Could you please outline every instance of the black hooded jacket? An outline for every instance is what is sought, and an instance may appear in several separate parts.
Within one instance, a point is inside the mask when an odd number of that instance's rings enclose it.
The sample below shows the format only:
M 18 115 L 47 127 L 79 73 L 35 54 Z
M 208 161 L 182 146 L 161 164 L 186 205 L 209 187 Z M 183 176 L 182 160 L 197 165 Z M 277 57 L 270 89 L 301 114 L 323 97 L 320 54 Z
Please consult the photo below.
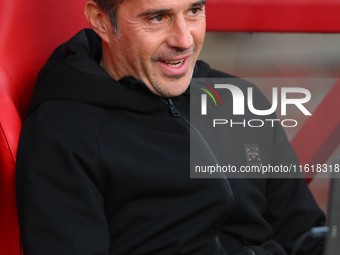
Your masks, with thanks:
M 68 42 L 58 47 L 40 73 L 27 118 L 22 129 L 17 160 L 17 197 L 20 227 L 25 255 L 71 255 L 156 254 L 167 255 L 184 254 L 207 255 L 217 254 L 254 255 L 283 255 L 290 251 L 298 237 L 315 226 L 324 225 L 324 215 L 317 206 L 303 179 L 220 179 L 190 178 L 189 169 L 190 148 L 189 141 L 189 101 L 190 89 L 180 96 L 163 100 L 151 93 L 143 83 L 131 77 L 125 77 L 115 82 L 98 64 L 101 58 L 101 43 L 99 37 L 91 30 L 83 30 Z M 236 130 L 226 138 L 226 150 L 214 152 L 222 163 L 246 164 L 246 159 L 240 159 L 239 153 L 244 155 L 244 144 L 258 144 L 265 162 L 288 163 L 297 163 L 297 158 L 281 128 L 257 129 L 255 134 L 241 133 Z M 211 69 L 205 62 L 197 61 L 194 77 L 230 77 L 225 74 Z M 309 239 L 301 247 L 301 254 L 308 255 L 321 254 L 321 241 Z

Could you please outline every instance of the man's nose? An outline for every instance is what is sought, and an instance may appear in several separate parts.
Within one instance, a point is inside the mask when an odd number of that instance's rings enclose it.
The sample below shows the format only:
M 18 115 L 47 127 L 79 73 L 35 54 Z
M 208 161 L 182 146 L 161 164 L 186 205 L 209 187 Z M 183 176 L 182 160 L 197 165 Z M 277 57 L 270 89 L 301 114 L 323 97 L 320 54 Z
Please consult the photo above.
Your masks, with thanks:
M 167 43 L 170 47 L 175 48 L 184 49 L 182 50 L 188 49 L 194 46 L 194 42 L 190 29 L 186 20 L 184 17 L 178 17 L 173 23 L 171 29 L 171 31 L 168 37 L 167 42 Z

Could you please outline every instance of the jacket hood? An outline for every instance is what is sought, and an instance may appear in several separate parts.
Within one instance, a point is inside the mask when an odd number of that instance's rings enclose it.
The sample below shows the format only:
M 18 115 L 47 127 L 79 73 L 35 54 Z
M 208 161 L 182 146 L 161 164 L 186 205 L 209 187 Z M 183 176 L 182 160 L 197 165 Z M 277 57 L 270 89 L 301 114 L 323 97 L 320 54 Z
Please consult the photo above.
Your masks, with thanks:
M 102 55 L 101 39 L 91 28 L 82 30 L 67 42 L 58 47 L 54 52 L 46 64 L 39 73 L 32 99 L 27 115 L 29 115 L 37 109 L 39 105 L 48 100 L 71 100 L 109 108 L 125 109 L 137 112 L 142 112 L 144 113 L 156 111 L 163 103 L 158 96 L 153 94 L 144 83 L 132 77 L 124 77 L 118 81 L 113 80 L 106 71 L 99 65 Z M 210 66 L 202 61 L 197 61 L 193 77 L 208 77 L 210 70 Z

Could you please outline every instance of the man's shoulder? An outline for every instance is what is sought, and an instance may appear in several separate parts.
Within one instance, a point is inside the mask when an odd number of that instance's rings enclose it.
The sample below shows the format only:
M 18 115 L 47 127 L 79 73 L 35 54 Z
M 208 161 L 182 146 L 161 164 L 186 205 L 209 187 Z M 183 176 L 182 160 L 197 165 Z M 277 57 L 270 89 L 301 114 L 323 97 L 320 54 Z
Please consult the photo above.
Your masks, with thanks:
M 262 96 L 262 93 L 257 86 L 250 81 L 245 78 L 241 78 L 235 75 L 225 72 L 211 68 L 209 64 L 203 61 L 199 60 L 196 64 L 195 72 L 193 78 L 204 79 L 209 79 L 211 83 L 221 83 L 221 82 L 235 85 L 236 86 L 243 91 L 246 92 L 248 88 L 252 88 L 255 92 L 254 93 L 258 96 Z
M 71 138 L 77 137 L 81 133 L 86 133 L 85 137 L 96 136 L 100 131 L 103 124 L 109 117 L 107 113 L 103 108 L 80 102 L 69 100 L 48 100 L 40 105 L 25 121 L 22 129 L 24 133 L 28 131 L 32 134 L 33 132 L 38 137 L 44 137 L 44 139 L 48 139 L 54 137 L 53 139 L 58 139 L 55 137 L 61 136 Z
M 200 60 L 199 59 L 196 63 L 196 65 L 194 75 L 193 77 L 196 78 L 238 78 L 238 77 L 215 69 L 211 68 L 209 64 L 204 61 Z
M 224 72 L 217 70 L 212 68 L 211 70 L 210 68 L 209 78 L 225 78 L 236 79 L 240 79 L 240 78 L 234 75 Z
M 210 85 L 211 87 L 216 88 L 215 84 L 222 85 L 227 85 L 223 87 L 219 86 L 219 88 L 230 90 L 233 94 L 238 95 L 246 96 L 250 93 L 252 93 L 252 98 L 255 98 L 257 109 L 267 109 L 271 107 L 270 103 L 258 86 L 261 85 L 253 83 L 253 79 L 243 78 L 221 71 L 211 68 L 206 62 L 202 61 L 197 61 L 196 66 L 195 72 L 193 78 L 194 78 L 193 82 L 197 82 L 198 84 L 205 83 Z M 223 96 L 224 92 L 220 95 Z M 230 96 L 230 93 L 227 94 Z

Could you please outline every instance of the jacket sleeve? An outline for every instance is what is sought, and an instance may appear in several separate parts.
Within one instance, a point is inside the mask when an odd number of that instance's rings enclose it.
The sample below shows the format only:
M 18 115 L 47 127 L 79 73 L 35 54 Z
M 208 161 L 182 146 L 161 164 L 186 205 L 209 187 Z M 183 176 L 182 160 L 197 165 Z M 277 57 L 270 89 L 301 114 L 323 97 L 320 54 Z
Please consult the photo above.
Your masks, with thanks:
M 283 255 L 285 250 L 289 255 L 300 236 L 309 231 L 314 227 L 325 225 L 325 215 L 318 206 L 312 194 L 309 189 L 305 179 L 302 177 L 300 178 L 275 178 L 267 180 L 266 190 L 267 208 L 263 216 L 271 226 L 273 233 L 272 240 L 265 243 L 258 247 L 249 247 L 258 255 Z M 281 126 L 277 125 L 274 132 L 273 146 L 272 165 L 288 165 L 293 164 L 299 166 L 299 161 Z M 324 238 L 308 238 L 298 247 L 298 254 L 305 255 L 319 255 L 323 254 Z
M 24 252 L 25 255 L 42 255 L 46 254 L 53 255 L 88 255 L 92 254 L 101 255 L 108 254 L 109 246 L 109 234 L 104 209 L 104 201 L 100 191 L 100 184 L 98 170 L 98 147 L 93 133 L 99 128 L 99 123 L 94 123 L 90 126 L 81 126 L 82 120 L 80 114 L 76 115 L 71 111 L 67 112 L 59 107 L 45 107 L 54 109 L 53 113 L 47 110 L 41 109 L 28 118 L 22 129 L 17 159 L 17 198 L 19 221 Z
M 255 247 L 256 254 L 281 254 L 278 244 L 290 255 L 293 248 L 299 238 L 314 227 L 325 226 L 325 215 L 317 204 L 302 174 L 298 178 L 284 178 L 280 177 L 267 180 L 266 189 L 265 193 L 267 202 L 267 208 L 264 214 L 264 217 L 271 227 L 273 232 L 272 240 L 261 245 L 261 247 Z M 298 168 L 300 164 L 296 154 L 289 141 L 281 125 L 275 124 L 273 132 L 273 139 L 271 165 L 281 166 L 279 165 L 288 166 L 294 165 Z M 299 246 L 297 254 L 306 255 L 321 255 L 323 252 L 324 238 L 308 238 Z
M 309 231 L 314 227 L 325 225 L 325 215 L 316 203 L 312 195 L 304 178 L 278 178 L 268 179 L 266 186 L 266 194 L 267 208 L 263 216 L 270 225 L 273 233 L 270 239 L 262 244 L 258 245 L 252 245 L 240 248 L 232 252 L 231 255 L 284 255 L 291 254 L 293 248 L 300 236 Z M 294 164 L 299 165 L 299 161 L 282 128 L 277 126 L 274 133 L 274 137 L 272 161 L 271 165 L 287 165 Z M 309 237 L 300 245 L 297 254 L 300 255 L 322 255 L 324 246 L 324 238 L 313 238 Z
M 314 227 L 325 226 L 325 215 L 319 207 L 309 189 L 305 179 L 302 175 L 301 178 L 277 179 L 269 179 L 267 183 L 266 194 L 268 205 L 265 215 L 266 220 L 269 222 L 273 230 L 273 239 L 278 243 L 290 254 L 299 237 L 310 230 Z M 274 134 L 274 146 L 272 164 L 281 165 L 288 165 L 293 164 L 298 167 L 300 163 L 296 155 L 281 126 L 276 126 Z M 307 238 L 299 247 L 298 254 L 311 255 L 319 255 L 323 253 L 324 238 Z
M 251 245 L 234 250 L 230 255 L 287 255 L 291 254 L 293 248 L 300 236 L 309 231 L 314 227 L 320 226 L 324 226 L 325 222 L 325 218 L 324 214 L 317 205 L 304 179 L 269 179 L 267 189 L 267 198 L 268 206 L 264 216 L 271 226 L 273 231 L 273 235 L 271 239 L 257 246 Z M 297 255 L 322 255 L 324 248 L 324 238 L 308 237 L 302 242 L 297 251 Z

